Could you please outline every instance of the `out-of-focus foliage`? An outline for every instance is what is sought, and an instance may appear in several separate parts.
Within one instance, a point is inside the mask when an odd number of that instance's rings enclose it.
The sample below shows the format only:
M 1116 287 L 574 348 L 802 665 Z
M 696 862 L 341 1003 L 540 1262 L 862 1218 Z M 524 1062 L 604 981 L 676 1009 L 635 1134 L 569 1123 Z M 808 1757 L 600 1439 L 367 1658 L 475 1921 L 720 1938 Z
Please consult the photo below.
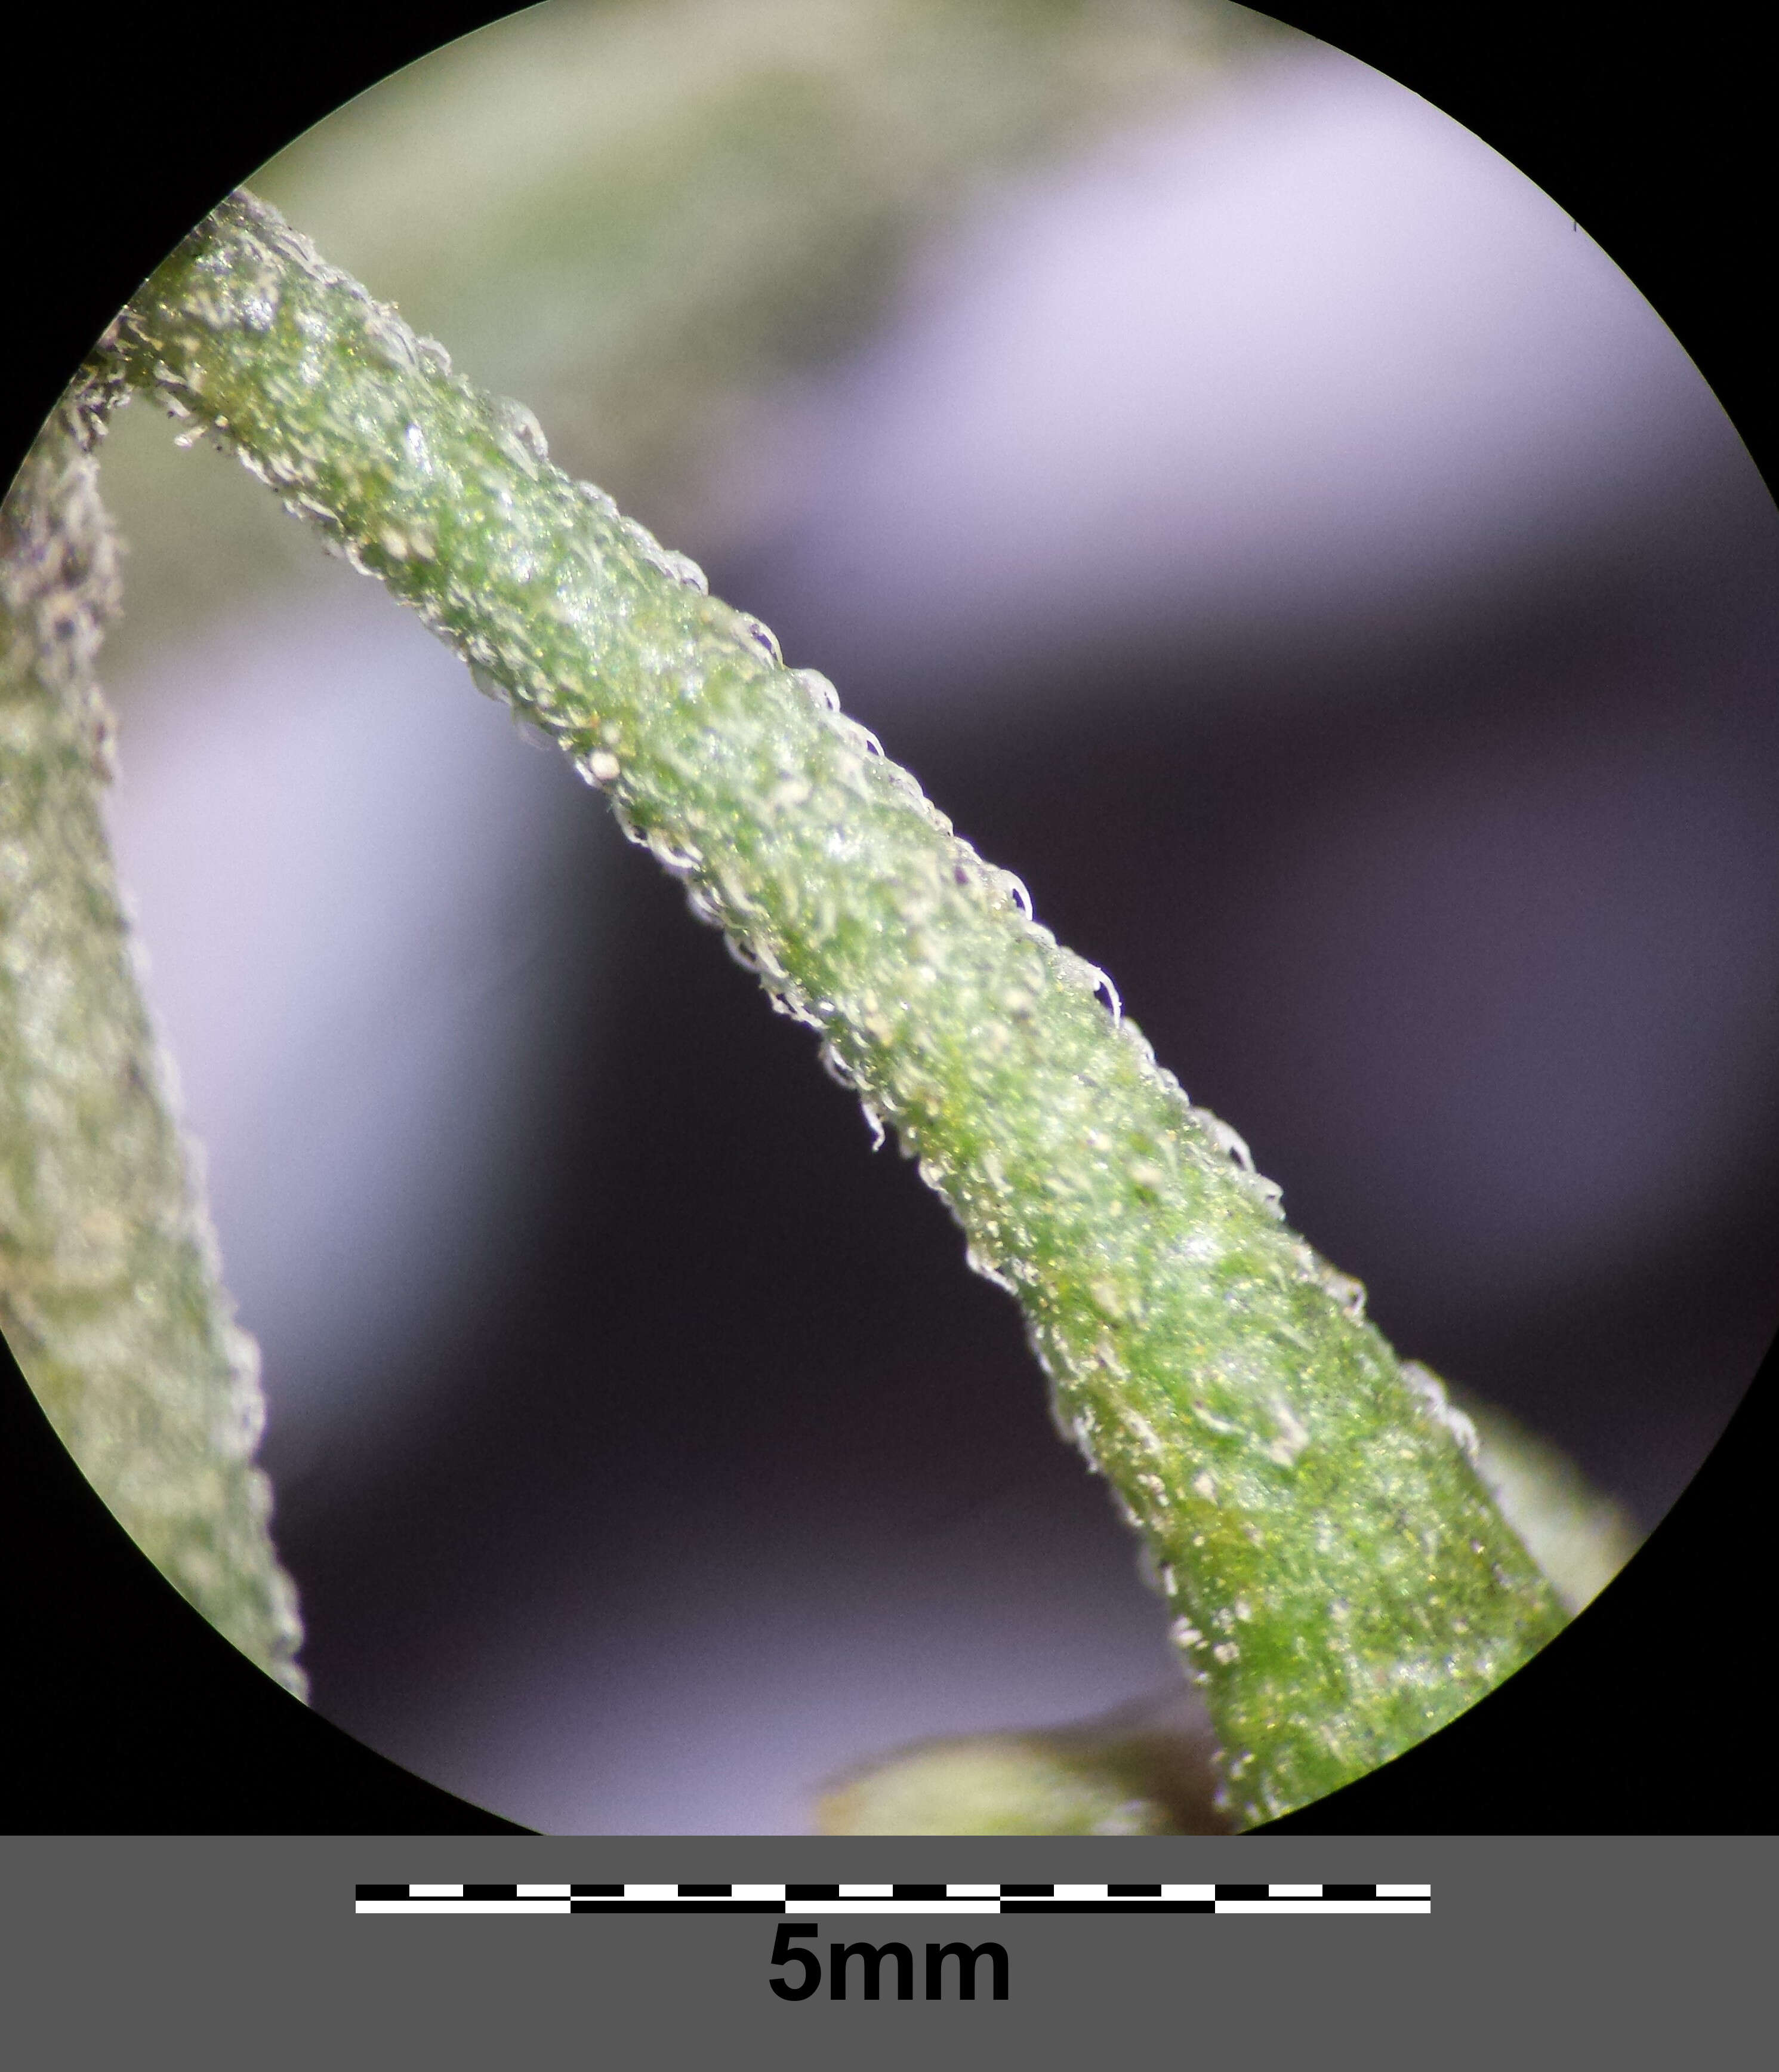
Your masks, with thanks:
M 1502 1511 L 1549 1578 L 1571 1614 L 1580 1612 L 1610 1582 L 1637 1551 L 1641 1536 L 1623 1507 L 1597 1490 L 1560 1449 L 1526 1429 L 1507 1413 L 1469 1395 L 1454 1396 L 1477 1428 L 1480 1441 L 1479 1471 Z
M 836 1835 L 1168 1834 L 1228 1832 L 1230 1825 L 1214 1804 L 1219 1780 L 1212 1761 L 1216 1743 L 1203 1711 L 1185 1690 L 1147 1700 L 1072 1728 L 952 1737 L 922 1743 L 860 1768 L 824 1789 L 816 1807 L 819 1832 Z
M 775 466 L 770 395 L 778 383 L 843 352 L 867 332 L 914 250 L 986 183 L 1097 133 L 1213 94 L 1235 68 L 1295 37 L 1265 17 L 1214 0 L 553 0 L 448 46 L 371 90 L 278 155 L 252 183 L 342 265 L 376 286 L 419 330 L 448 339 L 458 364 L 481 384 L 528 398 L 566 467 L 597 479 L 651 527 L 700 553 L 714 553 L 758 520 Z M 106 492 L 129 547 L 130 612 L 113 638 L 113 674 L 133 656 L 259 583 L 313 581 L 313 555 L 233 469 L 180 462 L 154 428 L 125 413 L 107 446 Z

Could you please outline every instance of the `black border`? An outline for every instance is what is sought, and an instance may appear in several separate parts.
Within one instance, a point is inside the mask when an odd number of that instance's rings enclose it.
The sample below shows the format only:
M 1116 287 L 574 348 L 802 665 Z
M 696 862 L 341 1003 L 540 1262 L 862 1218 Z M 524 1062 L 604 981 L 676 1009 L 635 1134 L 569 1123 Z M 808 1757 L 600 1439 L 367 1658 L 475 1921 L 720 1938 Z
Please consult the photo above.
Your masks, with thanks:
M 527 1832 L 407 1774 L 297 1704 L 237 1655 L 150 1568 L 72 1466 L 9 1360 L 0 1382 L 0 1734 L 12 1752 L 0 1776 L 0 1831 L 43 1834 L 465 1834 Z M 1528 175 L 1608 250 L 1674 329 L 1729 413 L 1770 484 L 1778 454 L 1765 309 L 1772 195 L 1765 25 L 1754 11 L 1702 10 L 1645 26 L 1619 6 L 1284 3 L 1280 16 L 1391 75 L 1478 133 Z M 1759 1476 L 1773 1457 L 1779 1365 L 1770 1354 L 1725 1438 L 1645 1551 L 1592 1610 L 1525 1671 L 1442 1734 L 1276 1830 L 1317 1833 L 1770 1833 L 1775 1826 L 1768 1709 L 1756 1699 L 1760 1622 L 1774 1577 Z M 14 67 L 6 112 L 14 183 L 7 241 L 13 304 L 34 303 L 32 323 L 9 326 L 6 480 L 76 363 L 161 254 L 228 188 L 332 109 L 404 64 L 511 10 L 444 2 L 425 10 L 321 5 L 230 23 L 224 35 L 84 10 Z

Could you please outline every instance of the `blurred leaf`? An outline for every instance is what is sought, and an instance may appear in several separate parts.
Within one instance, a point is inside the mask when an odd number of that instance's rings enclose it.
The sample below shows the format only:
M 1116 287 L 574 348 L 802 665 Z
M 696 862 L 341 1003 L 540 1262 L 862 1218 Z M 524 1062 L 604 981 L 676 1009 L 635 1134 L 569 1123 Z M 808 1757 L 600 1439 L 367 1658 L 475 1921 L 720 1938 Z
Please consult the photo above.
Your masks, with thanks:
M 1481 1448 L 1478 1470 L 1507 1519 L 1549 1578 L 1569 1613 L 1578 1614 L 1610 1582 L 1637 1551 L 1642 1537 L 1624 1508 L 1596 1488 L 1560 1449 L 1529 1431 L 1503 1411 L 1453 1389 L 1452 1400 L 1476 1424 Z
M 1235 64 L 1293 36 L 1267 18 L 1208 0 L 552 0 L 449 45 L 359 97 L 275 158 L 251 183 L 346 268 L 375 283 L 418 330 L 446 339 L 461 368 L 483 385 L 528 399 L 565 467 L 597 480 L 646 522 L 701 556 L 721 551 L 752 522 L 758 498 L 722 493 L 725 458 L 741 445 L 770 446 L 771 423 L 754 421 L 761 397 L 795 372 L 833 359 L 869 331 L 913 253 L 988 181 L 1099 132 L 1214 92 Z M 138 413 L 126 414 L 107 446 L 106 491 L 130 550 L 129 615 L 112 644 L 113 672 L 259 586 L 320 584 L 306 545 L 232 467 L 181 460 Z
M 1230 1832 L 1230 1825 L 1213 1803 L 1219 1781 L 1211 1763 L 1216 1744 L 1207 1717 L 1190 1693 L 1172 1690 L 1071 1728 L 951 1737 L 922 1742 L 861 1768 L 825 1788 L 816 1808 L 818 1832 L 836 1835 L 1180 1834 Z

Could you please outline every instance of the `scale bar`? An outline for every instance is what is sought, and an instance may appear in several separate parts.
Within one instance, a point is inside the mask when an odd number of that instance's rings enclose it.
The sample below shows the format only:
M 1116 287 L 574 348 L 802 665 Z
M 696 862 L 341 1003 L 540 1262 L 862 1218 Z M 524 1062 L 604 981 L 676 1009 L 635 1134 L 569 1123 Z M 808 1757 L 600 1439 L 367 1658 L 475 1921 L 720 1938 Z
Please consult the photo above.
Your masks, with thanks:
M 825 1915 L 976 1915 L 1013 1914 L 1428 1914 L 1432 1906 L 1431 1885 L 1400 1883 L 1309 1885 L 958 1884 L 462 1884 L 359 1885 L 355 1910 L 360 1914 L 813 1914 Z

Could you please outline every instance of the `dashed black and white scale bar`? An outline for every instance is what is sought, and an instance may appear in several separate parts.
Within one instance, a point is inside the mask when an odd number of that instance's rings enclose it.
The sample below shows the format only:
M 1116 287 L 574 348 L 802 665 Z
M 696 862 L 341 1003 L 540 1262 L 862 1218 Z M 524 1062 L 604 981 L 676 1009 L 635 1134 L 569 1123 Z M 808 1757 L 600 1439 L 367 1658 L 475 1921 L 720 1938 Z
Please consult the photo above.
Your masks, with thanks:
M 1415 1884 L 1241 1885 L 1130 1884 L 462 1884 L 360 1885 L 357 1888 L 357 1914 L 963 1914 L 1154 1913 L 1239 1914 L 1426 1914 L 1431 1912 L 1431 1887 Z

